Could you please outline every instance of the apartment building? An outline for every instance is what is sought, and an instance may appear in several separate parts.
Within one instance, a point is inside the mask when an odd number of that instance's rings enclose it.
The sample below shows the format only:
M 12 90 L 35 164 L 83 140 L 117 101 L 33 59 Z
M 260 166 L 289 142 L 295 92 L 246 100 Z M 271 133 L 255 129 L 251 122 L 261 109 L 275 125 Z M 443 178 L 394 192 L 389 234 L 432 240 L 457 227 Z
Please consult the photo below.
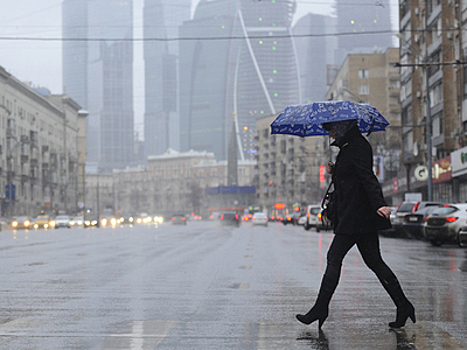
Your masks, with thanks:
M 399 68 L 395 67 L 399 60 L 399 48 L 390 48 L 383 52 L 378 52 L 366 54 L 348 54 L 336 78 L 326 94 L 326 100 L 349 100 L 355 102 L 369 103 L 377 108 L 390 123 L 385 132 L 377 132 L 370 135 L 369 140 L 373 147 L 374 154 L 382 159 L 383 165 L 380 181 L 397 176 L 401 166 L 401 113 L 399 101 L 400 90 L 399 77 Z
M 33 216 L 41 210 L 65 210 L 71 212 L 76 212 L 81 199 L 78 186 L 80 181 L 79 158 L 84 159 L 82 153 L 84 146 L 79 144 L 85 141 L 82 136 L 84 123 L 87 113 L 81 110 L 80 106 L 67 95 L 52 95 L 45 89 L 35 89 L 21 82 L 0 66 L 0 199 L 2 216 L 27 215 Z
M 257 120 L 256 127 L 257 160 L 255 181 L 257 188 L 257 205 L 263 209 L 268 209 L 273 212 L 275 203 L 283 203 L 290 211 L 296 204 L 301 205 L 319 202 L 324 194 L 327 179 L 325 178 L 324 167 L 329 159 L 328 143 L 328 137 L 310 137 L 302 138 L 295 136 L 275 134 L 271 136 L 271 124 L 278 115 L 272 115 Z

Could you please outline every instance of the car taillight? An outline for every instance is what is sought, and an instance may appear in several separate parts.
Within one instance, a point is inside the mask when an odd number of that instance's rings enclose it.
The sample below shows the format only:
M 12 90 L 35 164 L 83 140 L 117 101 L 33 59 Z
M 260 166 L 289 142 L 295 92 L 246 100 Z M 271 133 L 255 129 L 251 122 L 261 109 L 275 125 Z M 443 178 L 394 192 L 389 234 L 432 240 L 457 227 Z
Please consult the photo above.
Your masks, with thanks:
M 412 213 L 416 212 L 420 204 L 420 202 L 417 202 L 413 208 L 412 212 L 414 212 Z
M 265 220 L 268 221 L 268 217 L 266 217 Z
M 222 221 L 224 218 L 224 214 L 222 214 L 220 218 Z
M 184 217 L 181 219 L 184 221 L 187 219 Z
M 322 221 L 322 213 L 319 213 L 318 216 L 318 220 L 321 221 Z
M 238 218 L 238 214 L 235 215 L 236 220 L 238 220 L 239 216 Z
M 456 217 L 447 217 L 446 220 L 447 222 L 451 223 L 455 222 L 458 218 Z
M 308 217 L 310 217 L 310 213 L 308 211 L 306 215 Z
M 173 218 L 170 220 L 175 221 L 175 217 L 171 217 Z

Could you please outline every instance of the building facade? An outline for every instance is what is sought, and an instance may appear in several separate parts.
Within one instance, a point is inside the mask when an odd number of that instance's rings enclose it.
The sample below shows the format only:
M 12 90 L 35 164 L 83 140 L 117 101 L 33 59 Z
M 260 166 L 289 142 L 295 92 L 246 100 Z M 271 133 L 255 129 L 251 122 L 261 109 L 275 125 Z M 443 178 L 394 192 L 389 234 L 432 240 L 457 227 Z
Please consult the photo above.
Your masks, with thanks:
M 133 43 L 129 40 L 133 38 L 133 1 L 113 1 L 107 2 L 87 0 L 64 0 L 62 15 L 63 38 L 79 40 L 65 40 L 63 44 L 63 82 L 64 92 L 76 101 L 89 112 L 86 124 L 87 140 L 87 168 L 95 168 L 101 172 L 108 172 L 115 168 L 122 168 L 135 162 L 134 145 L 133 97 Z
M 0 67 L 0 179 L 1 215 L 9 217 L 20 215 L 36 216 L 41 210 L 64 210 L 71 213 L 79 212 L 78 205 L 80 198 L 78 185 L 82 179 L 79 172 L 79 157 L 83 156 L 80 152 L 83 148 L 84 139 L 79 137 L 86 113 L 80 112 L 81 107 L 67 95 L 56 95 L 42 94 L 20 81 Z
M 262 209 L 267 209 L 274 214 L 274 203 L 283 203 L 286 210 L 292 211 L 295 206 L 303 207 L 307 204 L 320 203 L 322 198 L 325 193 L 328 180 L 324 168 L 330 158 L 329 150 L 327 146 L 328 137 L 310 137 L 302 138 L 295 136 L 275 134 L 271 135 L 270 125 L 278 115 L 274 115 L 258 119 L 256 127 L 257 159 L 255 183 L 257 188 L 257 205 Z
M 114 170 L 112 177 L 113 184 L 101 185 L 101 190 L 108 194 L 109 200 L 100 202 L 99 207 L 101 212 L 112 203 L 112 207 L 115 213 L 135 215 L 145 212 L 151 215 L 161 215 L 168 216 L 177 213 L 185 213 L 207 214 L 208 204 L 205 192 L 207 188 L 228 186 L 228 166 L 227 161 L 216 162 L 213 154 L 209 152 L 198 152 L 192 150 L 188 152 L 178 152 L 170 149 L 165 153 L 158 156 L 149 156 L 147 167 L 139 167 Z M 239 186 L 245 187 L 252 186 L 256 161 L 238 161 L 238 176 Z M 90 180 L 86 184 L 93 182 L 93 186 L 87 185 L 90 192 L 86 195 L 93 207 L 97 207 L 97 179 L 96 175 L 88 175 Z
M 191 0 L 145 0 L 143 12 L 144 38 L 148 39 L 144 43 L 145 90 L 144 147 L 146 155 L 161 155 L 168 149 L 180 149 L 180 127 L 178 98 L 180 85 L 178 68 L 179 64 L 179 41 L 155 41 L 150 39 L 172 39 L 179 36 L 179 28 L 183 22 L 190 19 Z
M 465 67 L 456 63 L 465 60 L 466 40 L 462 34 L 462 28 L 466 20 L 467 1 L 413 1 L 405 0 L 400 2 L 400 60 L 401 82 L 402 138 L 404 171 L 394 181 L 400 184 L 397 189 L 389 183 L 386 187 L 388 192 L 401 201 L 405 192 L 421 192 L 424 199 L 428 200 L 429 192 L 427 180 L 419 176 L 420 171 L 426 171 L 432 163 L 432 199 L 448 201 L 458 200 L 466 201 L 467 185 L 463 185 L 462 176 L 453 174 L 453 179 L 437 179 L 436 174 L 440 164 L 448 164 L 453 153 L 466 145 L 466 110 Z M 429 157 L 428 144 L 430 138 L 432 146 L 431 159 Z M 465 188 L 462 196 L 461 187 Z
M 254 159 L 255 147 L 254 139 L 256 118 L 272 114 L 300 101 L 300 94 L 297 57 L 293 41 L 290 37 L 292 17 L 295 10 L 295 1 L 265 2 L 220 0 L 216 1 L 201 0 L 197 6 L 193 19 L 184 23 L 180 30 L 180 37 L 219 37 L 225 40 L 194 40 L 180 42 L 180 76 L 183 83 L 180 88 L 181 150 L 186 152 L 190 149 L 213 152 L 218 160 L 226 160 L 233 121 L 235 121 L 239 148 L 239 160 Z M 242 38 L 233 41 L 232 37 Z
M 396 176 L 401 168 L 401 114 L 399 100 L 400 89 L 399 82 L 399 69 L 395 66 L 399 61 L 399 48 L 389 48 L 383 53 L 361 54 L 349 54 L 344 61 L 336 78 L 326 94 L 326 100 L 350 100 L 354 102 L 364 102 L 375 106 L 390 123 L 385 132 L 375 132 L 370 135 L 369 140 L 372 145 L 374 155 L 379 157 L 383 164 L 379 178 L 380 181 Z

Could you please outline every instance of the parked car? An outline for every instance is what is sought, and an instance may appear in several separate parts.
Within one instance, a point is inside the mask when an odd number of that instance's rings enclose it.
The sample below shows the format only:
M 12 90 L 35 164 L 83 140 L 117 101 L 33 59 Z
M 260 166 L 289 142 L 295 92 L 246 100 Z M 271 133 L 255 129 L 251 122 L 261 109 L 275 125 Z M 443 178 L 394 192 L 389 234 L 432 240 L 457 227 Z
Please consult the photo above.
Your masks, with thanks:
M 262 225 L 267 226 L 268 224 L 268 218 L 265 213 L 261 212 L 257 212 L 253 214 L 251 221 L 253 225 Z
M 308 205 L 307 209 L 306 218 L 307 219 L 304 225 L 304 230 L 308 230 L 314 227 L 319 233 L 320 227 L 320 222 L 319 217 L 318 217 L 322 210 L 321 205 L 317 204 L 318 205 Z
M 405 237 L 405 233 L 403 229 L 404 219 L 405 215 L 416 212 L 417 211 L 423 209 L 428 206 L 435 206 L 437 207 L 447 203 L 438 202 L 424 201 L 419 202 L 402 202 L 397 209 L 395 215 L 392 225 L 393 226 L 392 235 L 396 237 Z
M 71 228 L 70 221 L 70 217 L 67 215 L 58 215 L 55 219 L 55 228 L 57 229 L 61 227 Z
M 467 226 L 463 226 L 460 231 L 459 234 L 459 245 L 463 247 L 466 247 L 467 245 Z
M 236 212 L 223 212 L 220 217 L 220 221 L 222 225 L 231 225 L 239 227 L 241 222 L 241 220 L 240 215 Z
M 177 225 L 187 225 L 187 219 L 185 215 L 183 214 L 177 214 L 179 213 L 172 215 L 171 220 L 172 224 Z
M 453 204 L 437 208 L 437 209 L 426 218 L 425 237 L 433 246 L 440 246 L 445 243 L 455 243 L 460 244 L 459 234 L 462 227 L 466 225 L 467 221 L 467 204 Z
M 403 229 L 405 237 L 417 239 L 425 239 L 425 230 L 426 218 L 440 206 L 429 206 L 424 208 L 413 213 L 406 214 L 404 218 Z
M 11 225 L 13 229 L 28 229 L 33 227 L 33 221 L 30 217 L 26 216 L 20 216 L 13 218 L 13 220 L 11 221 Z
M 52 216 L 48 215 L 38 215 L 34 220 L 34 228 L 41 228 L 41 227 L 46 229 L 48 228 L 52 228 L 55 226 L 55 222 Z

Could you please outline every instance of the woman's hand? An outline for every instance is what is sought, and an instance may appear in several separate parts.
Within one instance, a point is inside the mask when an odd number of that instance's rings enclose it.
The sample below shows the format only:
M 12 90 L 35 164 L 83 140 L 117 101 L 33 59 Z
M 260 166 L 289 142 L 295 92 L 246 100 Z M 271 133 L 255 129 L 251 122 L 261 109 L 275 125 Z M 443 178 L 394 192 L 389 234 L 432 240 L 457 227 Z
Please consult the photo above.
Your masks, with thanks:
M 382 206 L 384 207 L 380 207 L 377 211 L 378 215 L 379 215 L 388 219 L 389 218 L 391 213 L 391 209 L 387 206 Z
M 328 174 L 332 175 L 334 171 L 334 163 L 332 162 L 328 162 L 326 166 L 326 170 Z

